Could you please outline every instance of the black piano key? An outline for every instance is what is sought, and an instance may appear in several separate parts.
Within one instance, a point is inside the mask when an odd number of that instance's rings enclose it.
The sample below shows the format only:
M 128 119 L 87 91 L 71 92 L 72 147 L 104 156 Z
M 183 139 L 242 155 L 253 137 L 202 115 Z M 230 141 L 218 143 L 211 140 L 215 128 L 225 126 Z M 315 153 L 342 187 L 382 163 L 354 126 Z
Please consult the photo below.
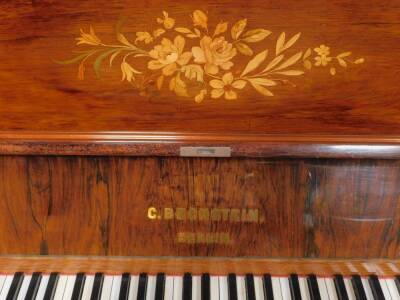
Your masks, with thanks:
M 192 275 L 189 273 L 185 273 L 183 279 L 183 285 L 182 300 L 191 300 L 192 298 Z
M 43 300 L 53 300 L 58 282 L 59 278 L 59 273 L 51 273 L 49 279 L 46 289 L 45 294 Z
M 100 300 L 101 298 L 102 291 L 104 279 L 104 274 L 102 273 L 96 273 L 94 279 L 92 291 L 90 300 Z
M 127 300 L 129 295 L 130 283 L 131 277 L 129 273 L 125 273 L 122 275 L 120 291 L 119 296 L 119 300 Z
M 308 286 L 311 300 L 321 300 L 321 296 L 319 290 L 317 279 L 315 275 L 313 274 L 312 274 L 308 276 L 307 281 Z
M 245 278 L 246 294 L 246 299 L 249 300 L 256 300 L 255 294 L 254 277 L 252 274 L 246 274 Z
M 351 280 L 353 287 L 354 292 L 357 300 L 367 300 L 367 298 L 364 289 L 361 279 L 362 278 L 358 275 L 353 275 L 351 279 Z
M 206 274 L 202 274 L 201 279 L 201 300 L 210 300 L 210 276 L 207 272 Z
M 300 287 L 298 277 L 296 274 L 291 274 L 289 278 L 289 282 L 291 295 L 291 299 L 294 300 L 299 300 L 303 299 L 301 297 Z
M 375 275 L 371 275 L 368 280 L 371 288 L 372 294 L 373 292 L 374 299 L 385 299 L 383 292 L 381 288 L 379 280 L 377 276 Z
M 269 274 L 265 274 L 264 273 L 263 278 L 264 294 L 265 300 L 273 300 L 274 298 L 272 284 L 271 275 Z
M 156 279 L 156 283 L 155 296 L 155 300 L 164 300 L 165 286 L 165 274 L 163 273 L 158 273 Z
M 399 293 L 400 295 L 400 275 L 395 276 L 395 280 L 394 278 L 396 286 Z
M 146 300 L 146 296 L 147 284 L 148 277 L 146 273 L 141 273 L 139 276 L 138 290 L 137 295 L 137 300 Z
M 24 274 L 22 272 L 18 272 L 16 273 L 15 273 L 10 287 L 7 295 L 6 300 L 13 300 L 17 299 L 20 288 L 22 284 L 22 282 L 24 278 Z
M 231 273 L 228 276 L 228 299 L 231 300 L 237 300 L 237 292 L 236 275 Z
M 25 300 L 30 300 L 35 299 L 39 288 L 42 277 L 42 275 L 40 272 L 36 272 L 32 274 L 32 277 L 28 287 L 27 292 L 25 298 Z
M 71 299 L 72 300 L 80 300 L 82 297 L 83 290 L 86 277 L 84 273 L 78 273 L 76 277 L 76 278 Z
M 338 275 L 338 274 L 334 276 L 334 280 L 335 288 L 337 294 L 338 300 L 349 300 L 343 277 L 342 275 Z

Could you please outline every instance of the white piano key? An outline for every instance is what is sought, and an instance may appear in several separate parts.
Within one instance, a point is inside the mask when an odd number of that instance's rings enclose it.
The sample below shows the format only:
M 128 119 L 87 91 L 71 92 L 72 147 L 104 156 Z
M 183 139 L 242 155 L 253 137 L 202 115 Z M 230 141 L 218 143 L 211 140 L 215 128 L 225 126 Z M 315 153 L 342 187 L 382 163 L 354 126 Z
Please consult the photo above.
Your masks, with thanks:
M 173 300 L 182 300 L 183 284 L 183 277 L 179 276 L 174 276 L 173 281 L 174 281 L 173 296 Z
M 362 283 L 367 299 L 368 300 L 374 300 L 371 288 L 370 287 L 369 283 L 367 278 L 361 278 Z
M 299 284 L 301 295 L 302 300 L 311 300 L 308 288 L 307 279 L 303 277 L 299 277 Z
M 246 293 L 246 288 L 245 277 L 243 276 L 236 276 L 237 295 L 238 300 L 246 300 L 247 296 Z
M 291 298 L 291 295 L 289 282 L 288 278 L 284 277 L 281 277 L 280 279 L 279 277 L 281 289 L 281 292 L 283 299 L 288 300 L 292 299 Z
M 118 300 L 119 298 L 120 290 L 121 286 L 122 276 L 114 276 L 113 281 L 111 293 L 111 300 Z
M 254 276 L 254 280 L 255 296 L 256 300 L 265 300 L 264 292 L 263 281 L 262 277 L 260 276 Z
M 219 300 L 228 300 L 228 281 L 226 276 L 219 276 Z
M 156 276 L 153 275 L 149 275 L 148 278 L 146 292 L 146 300 L 154 300 L 155 298 L 156 280 Z
M 0 293 L 1 295 L 1 291 L 6 278 L 6 275 L 0 275 Z
M 61 275 L 59 278 L 56 288 L 55 294 L 54 296 L 54 300 L 62 300 L 63 298 L 64 293 L 68 277 L 67 275 Z
M 192 300 L 201 300 L 201 276 L 192 276 Z
M 327 289 L 325 282 L 325 279 L 320 277 L 317 277 L 317 281 L 320 294 L 321 298 L 321 299 L 325 299 L 329 300 L 329 297 Z
M 67 276 L 67 281 L 63 297 L 63 300 L 70 300 L 72 296 L 74 285 L 75 285 L 76 275 L 71 275 Z
M 387 285 L 386 282 L 386 280 L 384 279 L 379 278 L 379 282 L 383 293 L 385 298 L 385 300 L 392 300 L 392 298 Z
M 109 300 L 111 295 L 111 291 L 113 282 L 113 276 L 109 275 L 105 275 L 104 278 L 102 289 L 101 298 L 99 299 L 104 300 Z
M 219 300 L 219 277 L 217 276 L 210 276 L 210 300 Z
M 351 279 L 349 278 L 344 278 L 344 282 L 347 293 L 349 300 L 356 300 L 356 298 L 351 281 Z
M 43 300 L 47 286 L 50 276 L 51 275 L 43 275 L 38 289 L 37 295 L 35 300 Z
M 138 275 L 131 275 L 130 285 L 129 290 L 129 294 L 128 299 L 131 300 L 136 300 L 137 298 L 138 289 L 139 277 Z M 171 298 L 172 300 L 172 297 Z
M 281 290 L 280 281 L 279 277 L 272 277 L 271 282 L 272 280 L 272 286 L 274 298 L 274 300 L 285 300 L 282 297 Z
M 94 275 L 86 275 L 84 286 L 82 294 L 82 300 L 90 300 L 93 287 L 94 281 Z
M 0 300 L 6 299 L 7 295 L 11 285 L 14 275 L 7 275 L 2 288 L 0 296 Z
M 18 294 L 17 300 L 24 300 L 30 283 L 32 276 L 33 275 L 25 275 Z
M 171 276 L 166 276 L 165 283 L 164 296 L 164 300 L 173 300 L 173 277 Z
M 395 282 L 394 279 L 390 278 L 391 279 L 386 279 L 386 283 L 392 299 L 395 300 L 400 299 L 400 294 L 398 290 Z
M 325 278 L 325 283 L 329 297 L 329 300 L 338 300 L 338 297 L 336 291 L 335 284 L 333 278 Z

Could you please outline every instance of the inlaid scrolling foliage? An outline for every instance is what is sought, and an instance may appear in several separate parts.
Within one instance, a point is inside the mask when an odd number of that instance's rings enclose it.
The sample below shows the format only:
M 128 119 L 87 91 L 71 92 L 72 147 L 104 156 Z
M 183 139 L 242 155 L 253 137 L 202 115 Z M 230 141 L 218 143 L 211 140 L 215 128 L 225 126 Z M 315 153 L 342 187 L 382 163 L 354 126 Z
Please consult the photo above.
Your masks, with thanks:
M 315 67 L 329 67 L 330 75 L 336 75 L 338 65 L 343 68 L 352 64 L 356 65 L 364 62 L 364 58 L 350 59 L 352 52 L 344 52 L 335 56 L 331 54 L 330 47 L 323 45 L 290 54 L 291 49 L 301 37 L 301 32 L 289 37 L 283 31 L 277 38 L 274 49 L 266 49 L 255 54 L 253 45 L 262 42 L 271 36 L 272 32 L 264 28 L 248 29 L 247 19 L 242 19 L 229 26 L 228 22 L 220 21 L 213 30 L 209 27 L 207 14 L 200 10 L 195 10 L 191 16 L 193 28 L 176 26 L 175 20 L 165 11 L 155 20 L 160 27 L 153 31 L 138 31 L 134 40 L 129 40 L 120 30 L 122 22 L 117 25 L 116 36 L 118 44 L 105 44 L 96 34 L 91 25 L 88 33 L 82 30 L 77 45 L 91 45 L 91 49 L 79 53 L 79 55 L 69 60 L 58 62 L 64 64 L 79 63 L 78 78 L 84 80 L 85 66 L 89 58 L 94 58 L 93 66 L 96 76 L 100 79 L 100 69 L 105 59 L 109 61 L 110 68 L 118 57 L 123 81 L 127 81 L 143 93 L 148 85 L 154 84 L 158 90 L 162 90 L 165 85 L 178 96 L 191 97 L 198 103 L 202 102 L 207 96 L 216 99 L 223 97 L 228 100 L 236 100 L 239 91 L 251 87 L 264 96 L 273 96 L 272 90 L 279 84 L 295 85 L 289 78 L 302 75 Z M 243 60 L 240 56 L 248 57 L 247 63 L 241 64 Z

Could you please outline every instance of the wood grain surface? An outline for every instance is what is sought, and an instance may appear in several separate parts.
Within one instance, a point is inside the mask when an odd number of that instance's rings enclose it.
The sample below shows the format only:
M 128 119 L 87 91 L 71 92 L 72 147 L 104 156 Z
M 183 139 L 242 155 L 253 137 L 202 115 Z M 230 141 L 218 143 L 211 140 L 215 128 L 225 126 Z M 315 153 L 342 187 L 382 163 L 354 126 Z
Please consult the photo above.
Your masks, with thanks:
M 34 272 L 41 272 L 45 273 L 58 272 L 65 274 L 75 274 L 79 272 L 84 272 L 88 274 L 93 274 L 97 272 L 102 272 L 106 274 L 120 274 L 126 272 L 137 274 L 144 272 L 155 274 L 163 272 L 169 275 L 182 275 L 186 272 L 190 272 L 195 275 L 199 275 L 203 273 L 209 273 L 213 275 L 226 275 L 230 273 L 241 275 L 248 273 L 259 275 L 267 273 L 277 276 L 287 276 L 294 273 L 304 277 L 310 274 L 329 277 L 338 274 L 349 276 L 355 274 L 366 276 L 373 274 L 391 277 L 400 274 L 400 266 L 398 260 L 350 260 L 292 259 L 231 258 L 222 257 L 218 258 L 205 257 L 197 258 L 169 257 L 127 257 L 69 256 L 0 256 L 0 269 L 2 274 L 12 274 L 16 272 L 24 272 L 28 274 Z
M 400 209 L 399 204 L 399 161 L 301 159 L 297 160 L 235 159 L 101 157 L 1 156 L 0 161 L 0 231 L 0 255 L 79 255 L 124 256 L 208 256 L 344 259 L 371 259 L 375 258 L 398 259 L 400 246 L 398 238 Z M 235 209 L 257 210 L 257 218 L 234 217 Z M 190 219 L 189 215 L 200 216 L 200 208 L 209 209 L 210 218 L 205 219 Z M 211 217 L 211 209 L 226 209 L 215 218 Z M 167 218 L 165 208 L 174 209 L 174 217 Z M 156 209 L 155 218 L 148 218 L 150 206 Z M 188 212 L 193 207 L 194 213 Z
M 0 1 L 0 130 L 16 132 L 62 132 L 66 134 L 74 132 L 139 132 L 208 133 L 218 141 L 218 135 L 271 134 L 275 136 L 342 136 L 373 137 L 377 143 L 380 136 L 389 136 L 397 140 L 400 134 L 399 99 L 400 92 L 398 82 L 400 66 L 399 53 L 399 23 L 400 1 L 353 1 L 347 0 L 319 1 L 317 6 L 314 1 L 191 1 L 127 1 L 52 1 L 48 0 L 26 1 Z M 107 43 L 116 43 L 115 27 L 120 17 L 128 17 L 122 29 L 126 37 L 133 42 L 137 31 L 154 30 L 161 26 L 156 21 L 166 10 L 177 26 L 192 27 L 191 15 L 196 9 L 207 13 L 210 32 L 221 21 L 229 22 L 229 31 L 236 21 L 247 19 L 247 29 L 263 28 L 272 32 L 263 42 L 252 44 L 254 55 L 266 48 L 270 49 L 268 60 L 275 56 L 275 45 L 282 32 L 286 33 L 286 41 L 301 31 L 301 36 L 287 52 L 287 57 L 308 48 L 312 49 L 314 65 L 315 47 L 328 45 L 333 56 L 349 50 L 354 58 L 361 57 L 365 60 L 363 64 L 341 67 L 336 64 L 336 76 L 329 73 L 329 67 L 314 67 L 303 75 L 290 78 L 296 86 L 281 84 L 270 88 L 275 96 L 267 97 L 248 86 L 239 92 L 236 100 L 206 98 L 197 104 L 192 97 L 182 98 L 165 88 L 142 94 L 121 78 L 120 60 L 110 69 L 107 59 L 100 69 L 102 77 L 97 80 L 92 67 L 94 58 L 88 60 L 84 81 L 77 78 L 77 64 L 59 65 L 54 60 L 64 60 L 76 55 L 75 51 L 90 49 L 90 45 L 75 45 L 82 29 L 87 33 L 92 25 L 97 36 Z M 244 66 L 252 57 L 236 54 L 235 66 Z M 164 34 L 171 40 L 177 33 L 172 30 Z M 150 45 L 138 44 L 149 50 L 158 42 Z

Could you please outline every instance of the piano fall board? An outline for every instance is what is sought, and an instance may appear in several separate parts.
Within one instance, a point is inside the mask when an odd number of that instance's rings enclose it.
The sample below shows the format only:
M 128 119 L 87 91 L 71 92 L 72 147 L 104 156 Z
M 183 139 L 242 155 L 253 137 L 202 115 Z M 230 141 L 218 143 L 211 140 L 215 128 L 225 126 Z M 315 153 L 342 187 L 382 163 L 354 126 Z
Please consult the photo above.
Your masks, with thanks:
M 125 272 L 214 273 L 292 274 L 399 275 L 400 105 L 399 99 L 400 1 L 202 1 L 38 1 L 0 1 L 0 266 L 3 271 Z

